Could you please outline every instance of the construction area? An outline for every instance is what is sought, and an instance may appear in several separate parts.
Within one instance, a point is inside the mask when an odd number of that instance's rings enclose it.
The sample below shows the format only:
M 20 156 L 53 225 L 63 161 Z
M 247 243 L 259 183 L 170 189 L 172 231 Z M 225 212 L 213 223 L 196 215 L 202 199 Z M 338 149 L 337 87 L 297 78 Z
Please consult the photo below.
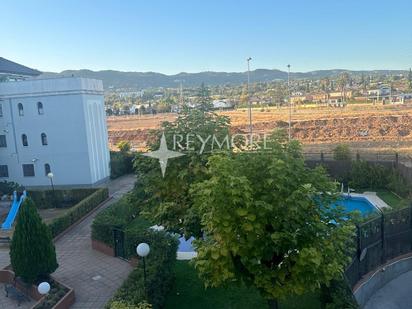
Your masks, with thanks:
M 352 149 L 361 152 L 412 154 L 412 104 L 385 105 L 371 104 L 349 104 L 344 107 L 304 106 L 292 107 L 291 114 L 292 137 L 300 141 L 304 146 L 305 152 L 330 152 L 337 144 L 344 143 L 349 144 Z M 108 117 L 109 140 L 111 148 L 115 150 L 115 145 L 120 141 L 129 141 L 135 150 L 144 150 L 151 130 L 159 128 L 162 121 L 173 121 L 178 115 L 171 113 L 166 114 L 148 115 L 116 116 Z M 288 128 L 289 112 L 289 107 L 252 108 L 254 133 L 269 133 L 277 128 Z M 238 109 L 236 110 L 217 112 L 230 118 L 232 133 L 248 133 L 248 109 Z

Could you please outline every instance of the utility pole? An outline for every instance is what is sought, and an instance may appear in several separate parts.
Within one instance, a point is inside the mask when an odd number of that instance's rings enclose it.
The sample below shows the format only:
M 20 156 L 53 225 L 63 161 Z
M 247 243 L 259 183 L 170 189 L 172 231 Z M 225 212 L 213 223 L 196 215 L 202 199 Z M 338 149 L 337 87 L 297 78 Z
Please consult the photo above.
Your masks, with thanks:
M 291 140 L 291 122 L 292 110 L 290 94 L 290 69 L 291 65 L 289 64 L 287 65 L 288 71 L 288 85 L 287 83 L 288 89 L 288 96 L 289 114 L 289 130 L 288 134 L 289 138 L 289 143 Z
M 182 108 L 183 106 L 183 82 L 184 81 L 180 80 L 180 104 Z
M 250 60 L 252 60 L 251 56 L 246 59 L 247 61 L 247 91 L 249 114 L 249 125 L 250 141 L 249 141 L 251 146 L 252 144 L 252 135 L 253 131 L 252 126 L 252 112 L 250 96 Z

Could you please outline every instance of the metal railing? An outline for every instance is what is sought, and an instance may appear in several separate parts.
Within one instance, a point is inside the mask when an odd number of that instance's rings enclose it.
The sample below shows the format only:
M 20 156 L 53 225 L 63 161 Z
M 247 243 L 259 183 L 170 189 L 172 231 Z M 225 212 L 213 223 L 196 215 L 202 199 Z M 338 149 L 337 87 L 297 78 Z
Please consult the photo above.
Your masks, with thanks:
M 396 257 L 412 251 L 412 207 L 391 211 L 361 224 L 357 226 L 356 250 L 351 263 L 346 270 L 345 274 L 352 288 L 360 280 L 365 275 L 374 270 L 379 266 Z

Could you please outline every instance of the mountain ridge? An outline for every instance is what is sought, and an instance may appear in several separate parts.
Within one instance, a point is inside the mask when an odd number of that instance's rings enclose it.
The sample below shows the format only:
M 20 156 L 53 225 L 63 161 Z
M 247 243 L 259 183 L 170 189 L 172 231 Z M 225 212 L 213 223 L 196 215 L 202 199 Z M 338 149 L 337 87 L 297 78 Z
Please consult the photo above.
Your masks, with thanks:
M 240 85 L 247 82 L 247 72 L 222 72 L 208 71 L 192 73 L 181 72 L 177 74 L 170 75 L 154 72 L 129 72 L 113 70 L 104 70 L 96 71 L 85 69 L 79 70 L 66 70 L 59 73 L 49 72 L 45 72 L 38 78 L 48 78 L 68 76 L 74 76 L 99 79 L 103 80 L 105 89 L 115 88 L 140 89 L 163 87 L 178 87 L 182 79 L 184 87 L 197 87 L 203 82 L 207 85 L 211 86 L 220 85 Z M 347 72 L 353 75 L 401 74 L 407 72 L 407 70 L 358 70 L 360 71 L 341 69 L 330 69 L 328 70 L 318 70 L 306 72 L 291 72 L 290 77 L 296 79 L 302 79 L 309 78 L 314 79 L 335 77 L 343 72 Z M 251 82 L 267 82 L 277 80 L 287 80 L 287 72 L 276 69 L 257 69 L 250 72 Z

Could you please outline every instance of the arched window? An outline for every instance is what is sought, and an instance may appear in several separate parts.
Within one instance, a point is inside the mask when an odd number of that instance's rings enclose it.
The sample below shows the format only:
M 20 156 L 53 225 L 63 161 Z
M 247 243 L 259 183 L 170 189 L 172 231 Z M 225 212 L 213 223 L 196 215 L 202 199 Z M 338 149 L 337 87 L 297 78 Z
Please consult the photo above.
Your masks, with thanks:
M 44 166 L 45 170 L 45 176 L 48 176 L 49 173 L 51 173 L 51 168 L 49 164 L 47 162 Z
M 24 112 L 23 105 L 24 104 L 20 103 L 18 105 L 18 110 L 19 116 L 24 116 Z
M 28 139 L 26 134 L 22 134 L 21 138 L 22 136 L 22 142 L 23 146 L 28 146 Z
M 42 145 L 48 145 L 47 137 L 48 136 L 44 133 L 41 134 L 41 139 Z
M 43 115 L 44 113 L 43 106 L 42 102 L 38 102 L 37 105 L 38 113 L 39 115 Z

